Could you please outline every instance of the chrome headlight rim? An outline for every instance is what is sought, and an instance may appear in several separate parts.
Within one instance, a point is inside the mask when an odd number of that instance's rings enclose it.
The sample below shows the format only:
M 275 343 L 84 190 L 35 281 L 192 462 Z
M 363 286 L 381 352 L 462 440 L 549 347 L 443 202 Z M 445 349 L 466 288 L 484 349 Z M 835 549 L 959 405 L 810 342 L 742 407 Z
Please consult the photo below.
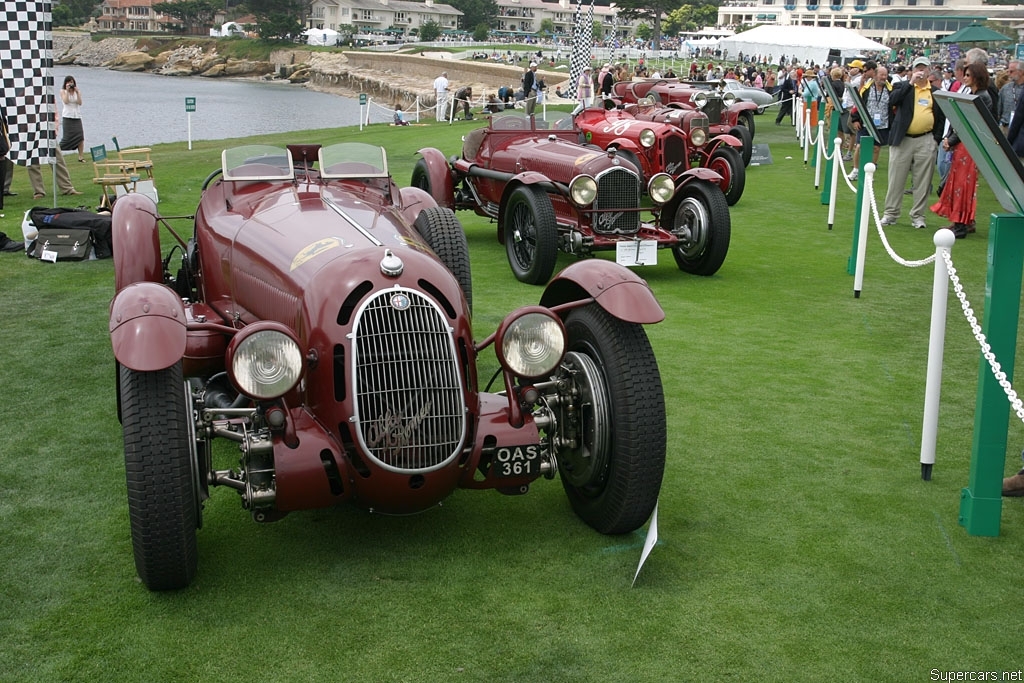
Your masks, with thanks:
M 658 173 L 652 176 L 648 184 L 648 194 L 652 201 L 658 204 L 664 204 L 671 200 L 675 193 L 675 183 L 672 177 L 666 173 Z
M 726 107 L 731 106 L 739 99 L 733 92 L 725 92 L 722 96 L 723 103 Z
M 571 201 L 576 205 L 580 207 L 585 207 L 590 205 L 596 200 L 597 190 L 597 181 L 591 176 L 583 174 L 575 177 L 569 184 L 569 196 Z
M 699 92 L 693 95 L 692 100 L 693 104 L 699 109 L 703 109 L 707 105 L 708 99 L 707 93 Z
M 265 321 L 247 326 L 233 337 L 226 351 L 226 367 L 234 387 L 249 398 L 259 401 L 274 400 L 291 392 L 301 380 L 304 369 L 304 351 L 293 331 L 280 323 Z
M 649 128 L 645 128 L 640 131 L 639 137 L 639 141 L 642 146 L 646 148 L 650 148 L 653 147 L 657 140 L 657 136 L 653 129 Z
M 690 143 L 696 147 L 702 147 L 707 141 L 708 137 L 706 132 L 701 128 L 695 128 L 690 131 Z
M 533 379 L 548 376 L 557 369 L 565 355 L 568 344 L 567 334 L 562 320 L 550 310 L 541 306 L 529 306 L 518 309 L 507 316 L 500 326 L 496 336 L 495 350 L 502 368 L 518 377 Z

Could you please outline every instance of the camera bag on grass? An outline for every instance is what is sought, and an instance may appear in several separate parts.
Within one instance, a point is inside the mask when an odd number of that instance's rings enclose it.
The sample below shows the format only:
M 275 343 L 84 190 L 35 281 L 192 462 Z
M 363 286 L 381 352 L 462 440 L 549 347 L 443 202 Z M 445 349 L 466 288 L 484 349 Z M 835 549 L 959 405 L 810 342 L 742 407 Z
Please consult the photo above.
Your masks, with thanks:
M 37 207 L 30 210 L 29 216 L 38 233 L 28 247 L 27 252 L 28 256 L 45 260 L 82 260 L 88 258 L 93 251 L 96 258 L 108 258 L 112 256 L 111 232 L 111 216 L 107 214 L 99 214 L 83 209 Z

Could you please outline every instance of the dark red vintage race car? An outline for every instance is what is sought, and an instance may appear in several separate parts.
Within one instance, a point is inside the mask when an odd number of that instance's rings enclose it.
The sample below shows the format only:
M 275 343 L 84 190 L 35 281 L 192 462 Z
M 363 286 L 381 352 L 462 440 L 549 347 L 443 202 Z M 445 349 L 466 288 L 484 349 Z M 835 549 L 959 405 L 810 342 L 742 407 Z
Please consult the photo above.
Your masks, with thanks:
M 755 131 L 754 114 L 759 108 L 755 103 L 737 99 L 736 95 L 726 89 L 722 82 L 693 83 L 661 80 L 633 81 L 616 82 L 613 93 L 617 101 L 626 104 L 638 103 L 649 97 L 659 107 L 694 109 L 702 111 L 708 118 L 709 135 L 731 135 L 741 140 L 742 144 L 741 154 L 744 165 L 749 165 Z M 659 116 L 660 112 L 657 108 L 648 112 L 652 120 L 662 120 Z
M 212 487 L 234 489 L 256 522 L 273 521 L 292 511 L 350 503 L 375 513 L 404 514 L 427 510 L 460 487 L 522 494 L 535 480 L 559 475 L 574 511 L 602 534 L 626 533 L 641 526 L 655 507 L 664 468 L 666 428 L 661 377 L 643 326 L 663 319 L 662 310 L 645 282 L 626 268 L 600 259 L 573 264 L 555 276 L 536 304 L 513 311 L 483 341 L 472 338 L 470 269 L 465 236 L 455 214 L 418 188 L 397 188 L 389 175 L 383 149 L 358 143 L 332 145 L 250 146 L 224 151 L 222 166 L 205 181 L 191 238 L 181 239 L 147 196 L 132 193 L 117 200 L 112 218 L 116 287 L 109 323 L 118 376 L 118 412 L 123 428 L 131 532 L 137 573 L 152 591 L 188 586 L 197 570 L 197 531 Z M 493 346 L 501 389 L 481 391 L 477 361 Z M 163 227 L 179 242 L 164 257 L 160 242 Z M 169 263 L 176 252 L 181 256 L 176 275 Z M 237 457 L 219 445 L 237 443 Z
M 543 284 L 554 270 L 558 250 L 581 256 L 612 249 L 622 265 L 647 265 L 657 262 L 657 249 L 671 249 L 680 270 L 700 275 L 717 273 L 728 252 L 731 228 L 728 206 L 719 185 L 722 176 L 708 168 L 691 168 L 674 176 L 656 172 L 647 179 L 647 192 L 653 204 L 653 223 L 641 221 L 643 177 L 635 163 L 613 149 L 609 152 L 579 144 L 581 132 L 572 123 L 552 125 L 515 114 L 491 117 L 487 126 L 466 134 L 461 155 L 447 159 L 439 149 L 422 148 L 412 176 L 412 185 L 430 193 L 442 207 L 468 209 L 497 220 L 498 240 L 504 244 L 513 274 L 524 283 Z
M 658 108 L 650 98 L 643 98 L 637 103 L 608 108 L 600 106 L 588 108 L 576 115 L 574 121 L 583 133 L 586 141 L 602 149 L 618 149 L 620 155 L 636 161 L 646 178 L 658 172 L 666 172 L 674 177 L 693 167 L 708 167 L 721 176 L 719 184 L 730 207 L 738 202 L 745 188 L 745 166 L 741 156 L 742 142 L 739 138 L 725 134 L 710 136 L 707 116 L 700 110 Z

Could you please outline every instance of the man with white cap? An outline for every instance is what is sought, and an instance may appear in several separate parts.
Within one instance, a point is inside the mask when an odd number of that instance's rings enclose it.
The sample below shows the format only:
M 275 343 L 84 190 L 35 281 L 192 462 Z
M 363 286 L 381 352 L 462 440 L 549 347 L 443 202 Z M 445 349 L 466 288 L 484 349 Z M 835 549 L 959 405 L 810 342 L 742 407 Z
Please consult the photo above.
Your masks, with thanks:
M 433 86 L 436 97 L 436 121 L 447 121 L 448 99 L 449 83 L 446 70 L 435 80 Z
M 531 62 L 529 68 L 525 73 L 523 77 L 523 90 L 525 101 L 525 111 L 528 116 L 533 116 L 537 100 L 536 78 L 537 62 Z
M 930 59 L 922 56 L 913 60 L 911 77 L 906 81 L 893 86 L 888 102 L 894 111 L 890 124 L 888 184 L 885 202 L 885 213 L 881 220 L 882 226 L 895 224 L 900 215 L 907 175 L 911 174 L 913 189 L 913 204 L 910 212 L 913 228 L 925 228 L 925 214 L 934 171 L 938 144 L 942 137 L 945 118 L 940 108 L 935 104 L 932 93 L 939 88 L 932 83 Z
M 592 77 L 592 68 L 588 63 L 584 68 L 582 73 L 579 78 L 576 86 L 578 103 L 576 107 L 573 111 L 574 115 L 593 105 L 594 97 L 594 87 Z

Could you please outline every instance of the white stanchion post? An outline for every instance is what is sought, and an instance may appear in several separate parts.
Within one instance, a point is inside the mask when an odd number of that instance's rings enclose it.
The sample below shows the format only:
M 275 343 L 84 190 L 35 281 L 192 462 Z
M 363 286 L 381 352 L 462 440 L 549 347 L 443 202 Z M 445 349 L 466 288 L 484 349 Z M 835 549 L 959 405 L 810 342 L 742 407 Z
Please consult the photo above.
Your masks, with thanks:
M 416 110 L 416 122 L 420 124 L 420 100 L 418 95 L 417 95 L 415 100 Z
M 828 231 L 833 229 L 836 211 L 837 183 L 840 171 L 840 158 L 841 152 L 837 152 L 840 148 L 842 141 L 838 136 L 834 141 L 832 167 L 832 171 L 830 181 L 830 189 L 828 219 Z
M 794 116 L 795 126 L 795 132 L 799 141 L 802 143 L 803 139 L 804 107 L 803 99 L 794 95 L 794 107 L 793 111 L 797 114 Z
M 825 147 L 823 134 L 824 128 L 824 121 L 819 121 L 818 125 L 816 149 L 815 177 L 814 184 L 815 190 L 820 189 L 821 168 L 823 164 L 824 158 L 823 148 Z
M 951 249 L 955 242 L 955 235 L 951 230 L 943 228 L 937 231 L 933 238 L 936 249 L 928 359 L 920 458 L 922 480 L 930 481 L 935 458 L 944 348 L 949 273 L 941 251 Z
M 870 204 L 870 195 L 864 191 L 860 217 L 857 252 L 857 259 L 855 271 L 854 294 L 855 298 L 859 298 L 862 290 L 869 218 L 871 217 Z M 873 188 L 872 179 L 876 168 L 873 163 L 867 163 L 865 167 L 864 188 Z
M 805 111 L 805 120 L 803 128 L 804 129 L 803 146 L 804 150 L 803 159 L 805 166 L 808 163 L 811 139 L 811 126 L 810 122 L 811 118 L 810 110 L 808 107 Z
M 372 102 L 372 98 L 367 98 L 367 105 L 365 109 L 365 125 L 367 126 L 369 125 L 370 111 Z

